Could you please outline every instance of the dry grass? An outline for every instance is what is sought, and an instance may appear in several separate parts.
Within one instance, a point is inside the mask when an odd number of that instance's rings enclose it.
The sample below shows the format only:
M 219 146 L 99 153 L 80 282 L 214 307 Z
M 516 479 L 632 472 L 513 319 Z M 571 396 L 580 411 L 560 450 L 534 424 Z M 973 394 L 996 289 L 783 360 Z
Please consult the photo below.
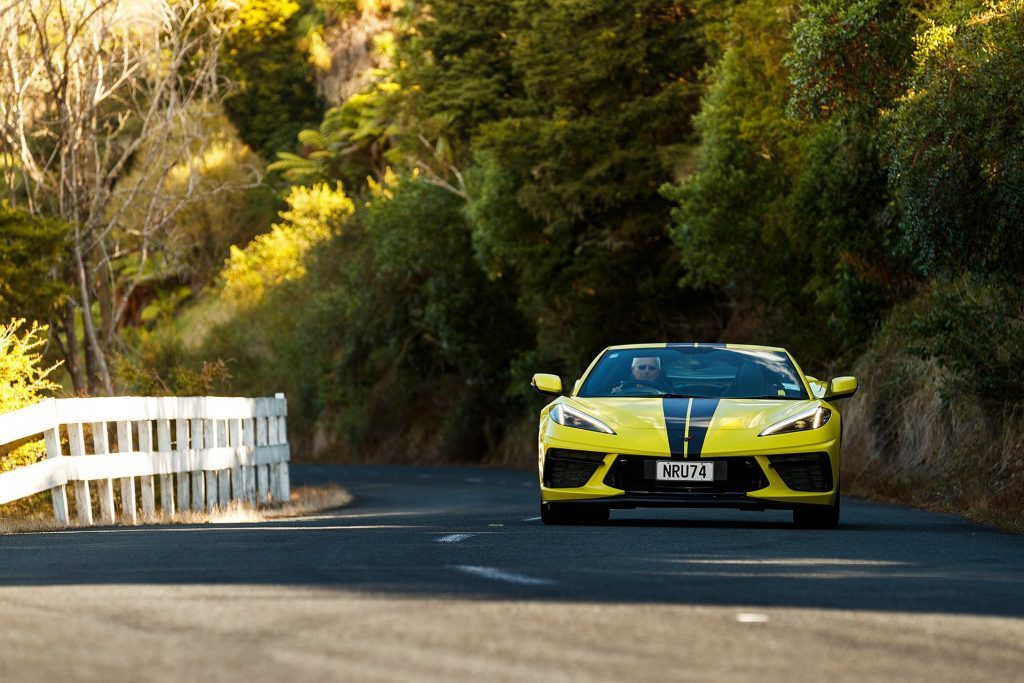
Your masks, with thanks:
M 906 355 L 898 338 L 883 336 L 881 342 L 858 362 L 856 373 L 863 389 L 845 411 L 843 480 L 845 492 L 869 498 L 964 515 L 971 519 L 1017 533 L 1024 532 L 1024 416 L 1019 408 L 997 405 L 981 405 L 975 400 L 959 397 L 943 398 L 940 391 L 942 372 L 937 366 Z
M 208 524 L 253 523 L 271 519 L 299 516 L 311 513 L 346 506 L 353 498 L 344 488 L 335 485 L 312 487 L 300 487 L 292 489 L 290 501 L 284 505 L 255 509 L 235 501 L 225 508 L 211 513 L 181 512 L 173 516 L 161 514 L 145 517 L 139 516 L 139 524 Z M 30 531 L 42 531 L 59 529 L 54 521 L 48 494 L 41 494 L 29 502 L 21 502 L 17 508 L 2 506 L 3 515 L 0 519 L 0 535 Z M 71 528 L 81 528 L 72 511 Z

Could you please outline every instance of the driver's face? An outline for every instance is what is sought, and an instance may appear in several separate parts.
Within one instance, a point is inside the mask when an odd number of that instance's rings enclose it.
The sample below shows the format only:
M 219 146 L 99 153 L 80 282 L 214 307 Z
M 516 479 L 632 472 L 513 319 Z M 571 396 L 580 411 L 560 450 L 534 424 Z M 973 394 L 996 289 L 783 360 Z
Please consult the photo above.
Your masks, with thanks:
M 651 382 L 657 380 L 660 374 L 660 369 L 657 363 L 657 359 L 653 357 L 648 357 L 644 358 L 637 358 L 633 361 L 631 369 L 634 379 Z

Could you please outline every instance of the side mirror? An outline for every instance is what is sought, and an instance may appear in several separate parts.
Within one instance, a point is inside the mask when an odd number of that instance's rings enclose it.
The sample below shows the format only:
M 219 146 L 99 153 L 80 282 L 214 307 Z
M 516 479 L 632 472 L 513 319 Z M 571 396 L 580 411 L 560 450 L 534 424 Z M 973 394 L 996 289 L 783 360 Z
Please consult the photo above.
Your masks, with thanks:
M 550 374 L 537 373 L 532 377 L 531 385 L 538 394 L 554 396 L 560 396 L 562 392 L 562 385 L 560 377 L 556 375 Z
M 858 389 L 858 383 L 856 378 L 851 376 L 835 377 L 829 384 L 829 388 L 824 398 L 831 399 L 838 399 L 847 398 L 853 396 Z

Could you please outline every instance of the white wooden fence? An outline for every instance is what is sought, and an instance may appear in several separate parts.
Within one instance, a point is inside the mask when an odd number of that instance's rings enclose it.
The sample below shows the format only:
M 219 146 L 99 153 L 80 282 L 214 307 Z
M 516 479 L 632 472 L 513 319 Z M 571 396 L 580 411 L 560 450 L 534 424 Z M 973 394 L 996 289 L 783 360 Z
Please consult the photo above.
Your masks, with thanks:
M 100 523 L 137 523 L 136 481 L 138 477 L 142 515 L 154 518 L 159 497 L 161 512 L 172 516 L 176 510 L 211 511 L 237 500 L 256 506 L 289 500 L 288 463 L 290 456 L 286 435 L 287 404 L 283 394 L 268 398 L 188 397 L 122 397 L 75 399 L 49 399 L 20 410 L 0 415 L 0 447 L 40 435 L 45 439 L 46 460 L 0 474 L 0 505 L 50 489 L 56 523 L 63 526 L 70 522 L 66 484 L 74 484 L 77 518 L 82 525 L 93 525 L 90 482 L 97 482 Z M 120 518 L 115 509 L 114 480 L 118 481 L 120 493 Z M 86 431 L 90 436 L 91 448 L 86 448 Z

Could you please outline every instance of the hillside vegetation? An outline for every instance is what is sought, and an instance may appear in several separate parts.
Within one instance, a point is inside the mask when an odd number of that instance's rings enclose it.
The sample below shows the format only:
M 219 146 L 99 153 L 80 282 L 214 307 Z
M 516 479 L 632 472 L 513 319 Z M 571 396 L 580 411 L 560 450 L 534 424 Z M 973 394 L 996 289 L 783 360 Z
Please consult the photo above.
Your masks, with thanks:
M 1024 370 L 1024 4 L 1018 0 L 687 0 L 433 0 L 243 0 L 238 6 L 168 0 L 120 1 L 112 13 L 80 18 L 87 36 L 98 16 L 116 27 L 126 12 L 165 5 L 161 59 L 178 59 L 171 80 L 132 32 L 109 32 L 118 45 L 93 44 L 96 79 L 125 74 L 76 126 L 60 117 L 60 83 L 37 82 L 24 136 L 3 133 L 0 314 L 50 322 L 50 347 L 69 392 L 288 394 L 296 452 L 306 459 L 531 465 L 539 400 L 527 390 L 533 371 L 555 372 L 571 382 L 604 345 L 635 341 L 725 340 L 786 346 L 815 377 L 856 372 L 864 389 L 850 402 L 844 490 L 1021 519 L 1024 514 L 1024 445 L 1018 435 Z M 27 41 L 21 64 L 9 57 L 4 78 L 46 56 L 46 41 Z M 5 35 L 32 35 L 32 17 L 12 12 L 0 20 Z M 31 0 L 24 8 L 55 18 L 58 0 Z M 158 128 L 150 118 L 155 108 L 176 124 Z M 91 182 L 70 183 L 68 167 Z

